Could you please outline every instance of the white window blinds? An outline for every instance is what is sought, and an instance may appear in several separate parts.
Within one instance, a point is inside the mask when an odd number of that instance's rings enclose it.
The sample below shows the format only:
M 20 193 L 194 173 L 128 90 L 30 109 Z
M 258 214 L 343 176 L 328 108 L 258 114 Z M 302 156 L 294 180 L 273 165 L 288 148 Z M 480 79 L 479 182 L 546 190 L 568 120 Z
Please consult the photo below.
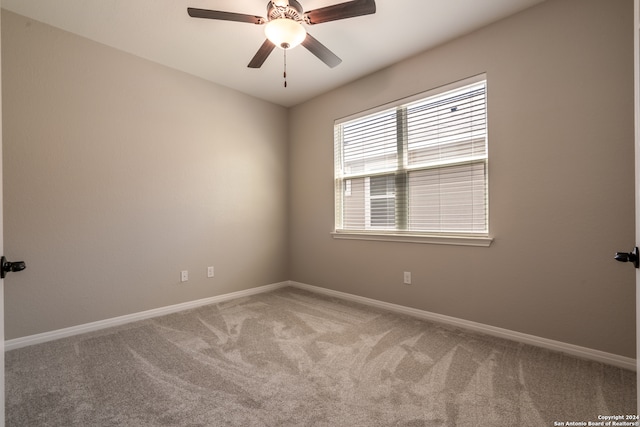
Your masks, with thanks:
M 465 81 L 441 90 L 367 114 L 335 123 L 335 231 L 384 233 L 488 235 L 487 146 L 486 81 L 476 78 L 473 82 Z

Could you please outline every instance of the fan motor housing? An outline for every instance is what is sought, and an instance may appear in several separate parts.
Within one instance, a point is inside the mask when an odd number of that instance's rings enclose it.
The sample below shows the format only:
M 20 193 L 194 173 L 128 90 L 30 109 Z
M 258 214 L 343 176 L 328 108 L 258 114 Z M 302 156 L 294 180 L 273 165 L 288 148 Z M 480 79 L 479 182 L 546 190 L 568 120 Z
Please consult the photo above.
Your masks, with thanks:
M 272 1 L 269 1 L 267 5 L 267 12 L 268 20 L 283 18 L 291 19 L 297 21 L 304 21 L 303 13 L 303 9 L 301 5 L 298 1 L 294 0 L 288 0 L 288 6 L 283 7 L 275 5 Z

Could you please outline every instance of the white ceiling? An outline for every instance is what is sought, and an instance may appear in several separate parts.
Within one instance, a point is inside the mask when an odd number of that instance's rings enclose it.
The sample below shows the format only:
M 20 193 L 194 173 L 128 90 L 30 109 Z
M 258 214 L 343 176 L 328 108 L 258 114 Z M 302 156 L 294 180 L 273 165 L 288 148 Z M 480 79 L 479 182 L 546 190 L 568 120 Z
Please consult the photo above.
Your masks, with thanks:
M 297 47 L 287 52 L 287 88 L 283 88 L 283 50 L 275 49 L 260 69 L 250 69 L 246 66 L 264 40 L 263 26 L 244 23 L 192 18 L 187 15 L 187 7 L 210 9 L 249 14 L 266 17 L 267 0 L 1 0 L 3 8 L 153 61 L 197 76 L 283 106 L 293 106 L 317 95 L 467 33 L 539 3 L 545 0 L 376 0 L 377 14 L 307 26 L 307 31 L 344 61 L 334 69 L 329 68 L 303 47 Z M 306 11 L 338 3 L 346 0 L 299 0 Z

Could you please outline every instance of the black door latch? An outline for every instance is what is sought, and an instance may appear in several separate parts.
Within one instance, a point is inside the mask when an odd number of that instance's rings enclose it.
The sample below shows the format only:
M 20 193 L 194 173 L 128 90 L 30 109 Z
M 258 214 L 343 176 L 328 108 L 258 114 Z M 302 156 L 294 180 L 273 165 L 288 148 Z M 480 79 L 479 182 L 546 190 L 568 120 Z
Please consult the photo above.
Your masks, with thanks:
M 11 262 L 7 261 L 3 255 L 0 259 L 0 278 L 5 279 L 6 273 L 11 272 L 16 272 L 24 270 L 26 267 L 26 263 L 23 261 Z
M 624 252 L 617 252 L 614 258 L 618 261 L 623 262 L 632 262 L 636 268 L 640 268 L 640 257 L 638 247 L 635 247 L 632 252 L 628 253 Z

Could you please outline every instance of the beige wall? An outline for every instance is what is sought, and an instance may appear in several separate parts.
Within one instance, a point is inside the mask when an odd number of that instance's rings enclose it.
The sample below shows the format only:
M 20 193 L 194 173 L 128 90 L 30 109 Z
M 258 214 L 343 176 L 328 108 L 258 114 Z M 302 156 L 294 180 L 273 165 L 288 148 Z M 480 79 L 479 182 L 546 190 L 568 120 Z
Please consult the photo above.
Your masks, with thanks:
M 350 84 L 293 108 L 290 114 L 291 280 L 310 284 L 635 358 L 635 288 L 633 267 L 613 261 L 614 252 L 632 249 L 634 236 L 633 53 L 632 0 L 550 0 L 531 9 Z M 335 240 L 330 235 L 333 225 L 333 120 L 485 71 L 488 77 L 490 231 L 495 240 L 489 248 Z M 403 271 L 412 271 L 413 285 L 402 285 Z
M 27 270 L 6 279 L 6 339 L 15 338 L 286 280 L 288 276 L 287 254 L 287 110 L 2 10 L 2 51 L 5 245 L 7 258 L 27 260 Z M 189 270 L 190 281 L 179 283 L 180 270 Z M 206 279 L 206 267 L 215 266 L 215 279 Z

